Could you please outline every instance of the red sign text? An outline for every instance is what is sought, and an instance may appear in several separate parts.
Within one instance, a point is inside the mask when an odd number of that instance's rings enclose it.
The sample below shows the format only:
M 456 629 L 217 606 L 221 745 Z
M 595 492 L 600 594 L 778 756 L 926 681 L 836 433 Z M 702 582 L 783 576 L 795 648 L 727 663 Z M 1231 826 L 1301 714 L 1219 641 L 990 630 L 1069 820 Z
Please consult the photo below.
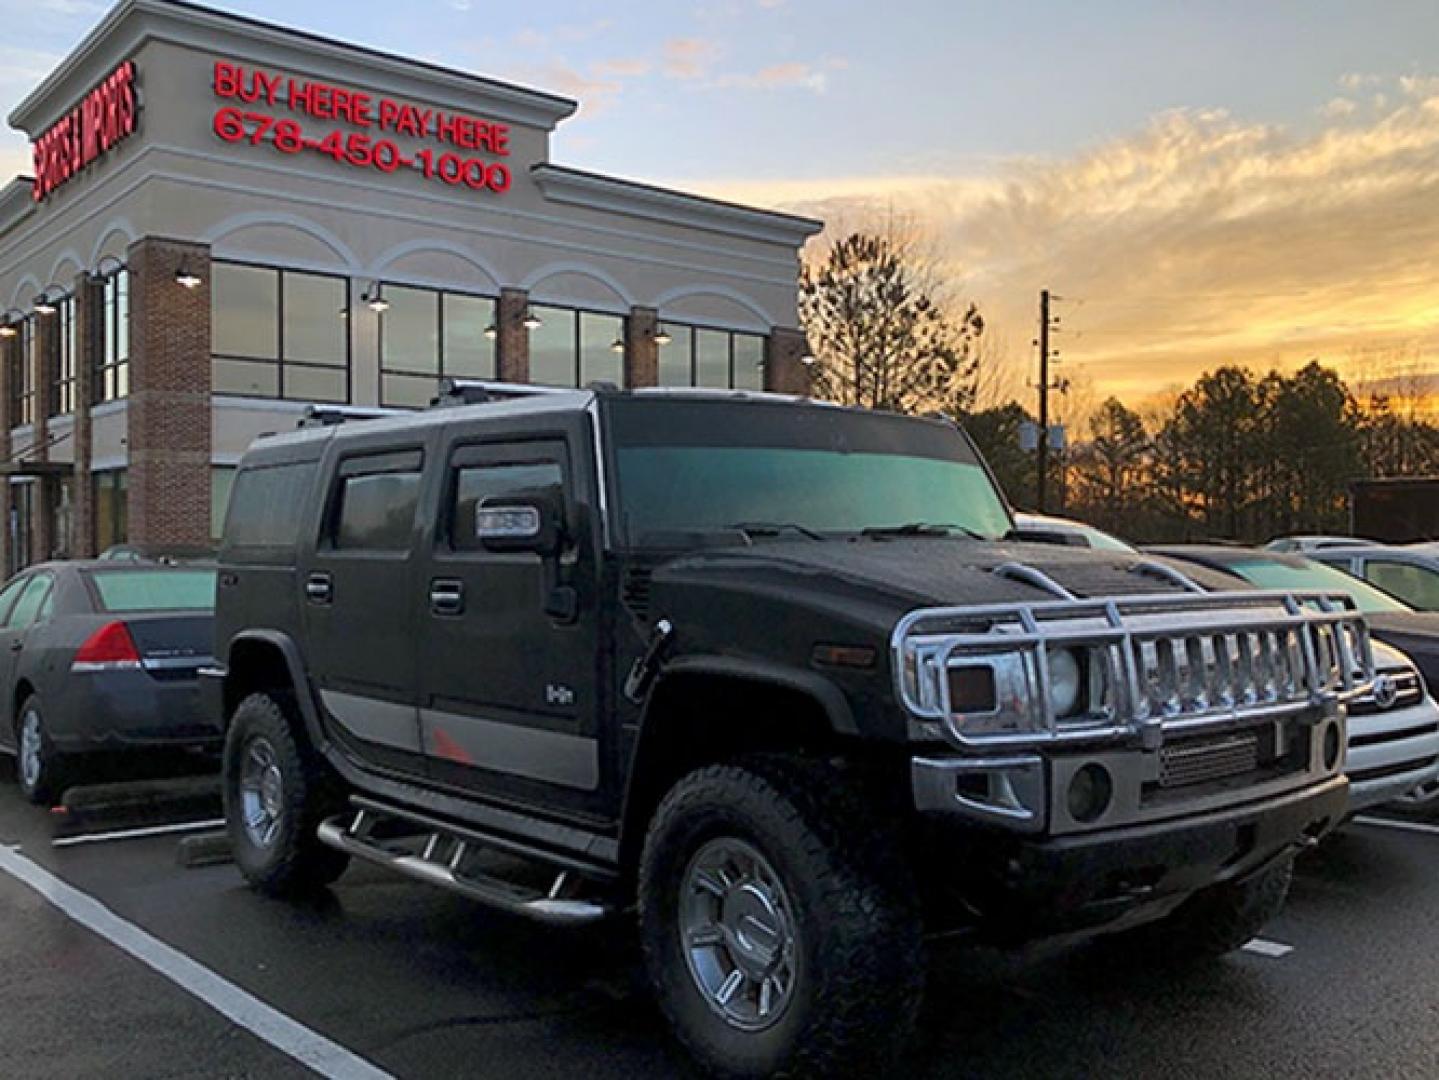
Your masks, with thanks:
M 43 199 L 135 131 L 139 112 L 135 65 L 128 61 L 118 67 L 82 99 L 80 103 L 32 142 L 33 162 L 35 177 L 32 193 L 36 202 Z

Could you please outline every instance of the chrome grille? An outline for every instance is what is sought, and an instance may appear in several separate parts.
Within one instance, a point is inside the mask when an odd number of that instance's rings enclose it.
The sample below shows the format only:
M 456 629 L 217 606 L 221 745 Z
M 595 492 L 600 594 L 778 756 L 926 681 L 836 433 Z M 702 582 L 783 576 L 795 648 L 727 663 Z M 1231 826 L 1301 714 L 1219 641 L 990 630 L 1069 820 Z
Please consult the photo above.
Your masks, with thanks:
M 1201 783 L 1250 772 L 1259 767 L 1259 739 L 1253 732 L 1211 741 L 1184 743 L 1167 747 L 1160 751 L 1159 784 L 1163 789 Z

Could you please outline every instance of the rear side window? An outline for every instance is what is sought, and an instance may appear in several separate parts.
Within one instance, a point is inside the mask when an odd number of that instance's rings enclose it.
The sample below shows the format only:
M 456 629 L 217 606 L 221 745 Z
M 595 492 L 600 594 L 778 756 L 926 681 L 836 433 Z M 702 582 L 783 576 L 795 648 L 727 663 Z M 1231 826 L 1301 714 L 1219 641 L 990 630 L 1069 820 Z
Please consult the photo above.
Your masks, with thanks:
M 93 572 L 90 576 L 100 609 L 108 613 L 133 613 L 155 611 L 208 611 L 214 608 L 216 573 L 212 570 L 192 569 L 178 570 L 137 569 Z
M 1365 564 L 1364 575 L 1370 582 L 1421 610 L 1428 611 L 1439 611 L 1439 573 L 1418 565 L 1382 560 L 1370 560 Z
M 29 626 L 41 617 L 42 610 L 49 598 L 53 583 L 51 576 L 47 574 L 38 574 L 31 578 L 15 604 L 6 621 L 6 626 L 13 629 L 21 629 Z
M 420 491 L 422 457 L 419 451 L 403 451 L 347 460 L 340 469 L 340 485 L 332 539 L 336 550 L 405 551 L 409 549 Z
M 224 541 L 227 546 L 244 547 L 293 547 L 297 541 L 303 516 L 307 507 L 317 462 L 303 462 L 281 465 L 241 469 L 234 481 L 224 529 Z

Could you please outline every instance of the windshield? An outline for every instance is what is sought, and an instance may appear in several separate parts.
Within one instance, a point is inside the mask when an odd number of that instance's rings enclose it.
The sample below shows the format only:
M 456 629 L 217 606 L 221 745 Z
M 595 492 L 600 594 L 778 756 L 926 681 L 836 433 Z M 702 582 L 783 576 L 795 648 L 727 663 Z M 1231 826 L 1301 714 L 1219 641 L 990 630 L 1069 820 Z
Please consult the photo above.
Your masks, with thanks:
M 967 441 L 948 424 L 885 414 L 793 405 L 655 400 L 618 400 L 611 404 L 620 530 L 631 545 L 662 543 L 663 534 L 750 529 L 802 535 L 806 532 L 829 535 L 923 526 L 940 535 L 949 531 L 991 539 L 1003 537 L 1012 526 L 1002 498 Z
M 216 571 L 212 569 L 188 569 L 182 570 L 147 568 L 94 571 L 90 576 L 102 611 L 109 613 L 134 613 L 154 611 L 205 611 L 214 608 Z
M 1265 559 L 1235 561 L 1228 564 L 1232 571 L 1253 584 L 1262 588 L 1290 590 L 1314 590 L 1349 594 L 1361 613 L 1399 612 L 1413 609 L 1363 581 L 1337 569 L 1307 559 L 1297 566 Z

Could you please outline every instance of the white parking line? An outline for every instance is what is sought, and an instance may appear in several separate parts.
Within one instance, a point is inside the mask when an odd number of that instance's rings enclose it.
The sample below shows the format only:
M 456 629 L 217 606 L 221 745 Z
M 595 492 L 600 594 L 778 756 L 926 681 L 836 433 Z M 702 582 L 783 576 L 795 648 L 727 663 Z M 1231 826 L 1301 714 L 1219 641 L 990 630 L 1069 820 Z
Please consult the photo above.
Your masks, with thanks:
M 220 818 L 201 821 L 178 823 L 97 833 L 79 834 L 52 840 L 52 847 L 64 847 L 82 844 L 106 842 L 218 828 L 225 824 L 225 819 Z
M 1254 938 L 1242 947 L 1243 951 L 1274 959 L 1281 958 L 1294 951 L 1295 947 L 1261 938 Z
M 1355 816 L 1354 822 L 1360 824 L 1384 827 L 1433 835 L 1439 835 L 1439 826 L 1430 824 L 1367 816 Z
M 34 890 L 63 913 L 137 959 L 237 1025 L 245 1029 L 298 1062 L 331 1080 L 394 1080 L 388 1074 L 356 1054 L 295 1021 L 194 960 L 117 915 L 94 898 L 59 879 L 21 854 L 17 848 L 0 845 L 0 869 Z

